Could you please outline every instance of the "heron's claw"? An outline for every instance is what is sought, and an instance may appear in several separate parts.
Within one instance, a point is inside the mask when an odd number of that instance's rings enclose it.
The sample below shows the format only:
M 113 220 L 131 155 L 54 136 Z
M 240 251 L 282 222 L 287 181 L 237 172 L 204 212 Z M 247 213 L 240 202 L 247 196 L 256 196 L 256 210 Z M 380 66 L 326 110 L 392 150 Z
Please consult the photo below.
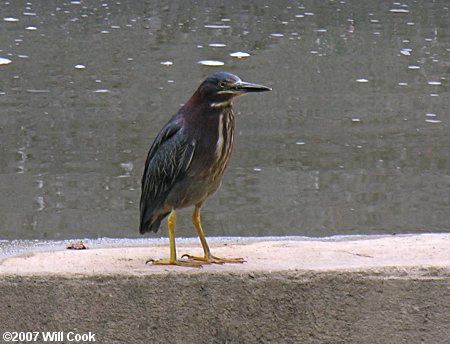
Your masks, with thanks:
M 150 264 L 155 265 L 170 265 L 187 267 L 191 267 L 200 268 L 204 265 L 209 263 L 202 262 L 198 261 L 182 260 L 174 260 L 174 261 L 159 259 L 150 259 L 146 261 L 146 264 L 152 263 Z
M 242 258 L 221 258 L 213 256 L 204 256 L 202 257 L 198 256 L 194 256 L 186 254 L 182 255 L 182 258 L 187 258 L 189 262 L 203 262 L 206 264 L 219 264 L 221 265 L 227 263 L 242 263 L 247 262 Z

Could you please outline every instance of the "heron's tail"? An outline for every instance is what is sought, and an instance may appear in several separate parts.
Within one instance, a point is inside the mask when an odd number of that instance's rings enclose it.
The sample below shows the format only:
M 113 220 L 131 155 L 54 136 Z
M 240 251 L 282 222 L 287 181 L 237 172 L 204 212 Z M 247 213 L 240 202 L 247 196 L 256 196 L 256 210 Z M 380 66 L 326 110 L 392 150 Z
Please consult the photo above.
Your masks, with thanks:
M 158 232 L 161 223 L 163 219 L 167 217 L 170 213 L 170 212 L 163 214 L 154 219 L 153 220 L 153 216 L 146 216 L 146 214 L 142 214 L 140 224 L 140 234 L 143 234 L 147 232 Z

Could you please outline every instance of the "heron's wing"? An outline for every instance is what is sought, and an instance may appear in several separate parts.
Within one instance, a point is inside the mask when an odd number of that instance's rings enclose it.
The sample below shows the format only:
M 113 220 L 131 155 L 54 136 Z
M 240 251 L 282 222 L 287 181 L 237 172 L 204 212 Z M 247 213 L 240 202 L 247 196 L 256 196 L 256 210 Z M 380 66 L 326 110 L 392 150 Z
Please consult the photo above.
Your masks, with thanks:
M 141 216 L 141 228 L 145 223 L 151 225 L 153 212 L 163 203 L 174 184 L 183 177 L 187 170 L 193 157 L 195 146 L 195 142 L 187 139 L 183 127 L 183 120 L 180 116 L 176 116 L 160 131 L 151 147 L 146 160 L 144 172 L 142 179 L 142 191 L 140 204 Z

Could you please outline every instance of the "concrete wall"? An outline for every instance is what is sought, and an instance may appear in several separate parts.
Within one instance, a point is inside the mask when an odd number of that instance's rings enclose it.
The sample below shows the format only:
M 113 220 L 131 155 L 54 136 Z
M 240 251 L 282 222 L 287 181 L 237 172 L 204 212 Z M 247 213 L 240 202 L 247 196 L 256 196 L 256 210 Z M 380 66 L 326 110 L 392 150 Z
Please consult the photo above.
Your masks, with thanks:
M 102 258 L 113 249 L 98 250 L 94 249 L 77 252 L 60 251 L 29 254 L 4 260 L 0 266 L 0 331 L 58 331 L 82 333 L 93 332 L 98 343 L 450 343 L 450 270 L 445 252 L 448 242 L 442 243 L 444 256 L 435 255 L 440 262 L 439 266 L 416 264 L 410 266 L 319 269 L 270 269 L 270 265 L 256 269 L 250 262 L 246 265 L 225 265 L 201 269 L 146 266 L 143 259 L 130 260 L 127 255 L 136 253 L 137 248 L 119 251 L 117 259 L 130 269 L 98 273 L 94 268 L 81 271 L 68 265 L 65 272 L 51 273 L 37 263 L 40 259 L 64 267 L 67 262 L 58 255 L 62 255 L 69 261 L 83 261 L 82 257 L 95 263 L 95 257 Z M 250 245 L 236 245 L 235 250 L 243 250 Z M 19 269 L 22 265 L 32 269 L 25 272 Z M 366 260 L 367 256 L 356 255 L 357 259 Z M 99 269 L 110 263 L 107 259 Z M 135 270 L 128 264 L 137 264 Z

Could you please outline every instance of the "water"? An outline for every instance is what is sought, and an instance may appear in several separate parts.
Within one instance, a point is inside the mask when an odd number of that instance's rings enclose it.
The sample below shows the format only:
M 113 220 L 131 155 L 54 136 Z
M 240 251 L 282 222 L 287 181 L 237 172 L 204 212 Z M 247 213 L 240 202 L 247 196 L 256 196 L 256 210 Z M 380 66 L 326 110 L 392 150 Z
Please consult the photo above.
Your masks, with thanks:
M 183 1 L 162 5 L 158 2 L 78 1 L 59 2 L 35 1 L 1 1 L 0 6 L 0 191 L 0 239 L 60 239 L 80 237 L 138 237 L 138 208 L 140 180 L 147 151 L 158 130 L 191 94 L 207 74 L 221 69 L 240 75 L 242 79 L 273 87 L 273 92 L 249 96 L 236 100 L 237 131 L 234 155 L 219 193 L 207 202 L 202 213 L 206 235 L 245 236 L 291 235 L 325 236 L 338 234 L 395 233 L 450 231 L 450 144 L 449 125 L 450 19 L 448 1 L 309 1 L 253 1 L 226 3 L 210 1 Z M 195 233 L 190 222 L 190 209 L 179 213 L 177 235 L 190 237 Z M 203 61 L 217 61 L 224 65 L 216 67 Z

